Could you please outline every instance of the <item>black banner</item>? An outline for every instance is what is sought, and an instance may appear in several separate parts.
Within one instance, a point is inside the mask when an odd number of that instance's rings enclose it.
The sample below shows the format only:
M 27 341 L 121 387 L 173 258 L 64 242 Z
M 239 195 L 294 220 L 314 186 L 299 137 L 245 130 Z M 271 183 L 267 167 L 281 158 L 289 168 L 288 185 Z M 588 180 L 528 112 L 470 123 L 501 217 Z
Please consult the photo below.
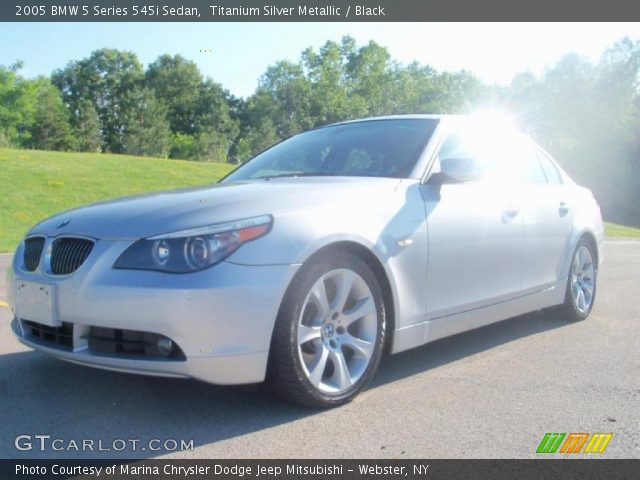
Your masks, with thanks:
M 320 22 L 324 21 L 341 22 L 403 22 L 458 21 L 640 21 L 640 3 L 628 0 L 535 0 L 345 0 L 163 0 L 15 0 L 0 2 L 0 21 L 25 22 L 193 22 Z
M 637 478 L 637 473 L 640 469 L 640 460 L 574 460 L 568 459 L 510 460 L 362 460 L 126 460 L 77 460 L 0 460 L 0 479 L 5 480 L 12 479 L 35 480 L 95 479 L 116 480 L 174 480 L 178 479 L 271 480 L 372 480 L 398 478 L 413 479 L 454 479 L 458 480 L 509 479 L 527 480 L 536 479 L 588 480 Z

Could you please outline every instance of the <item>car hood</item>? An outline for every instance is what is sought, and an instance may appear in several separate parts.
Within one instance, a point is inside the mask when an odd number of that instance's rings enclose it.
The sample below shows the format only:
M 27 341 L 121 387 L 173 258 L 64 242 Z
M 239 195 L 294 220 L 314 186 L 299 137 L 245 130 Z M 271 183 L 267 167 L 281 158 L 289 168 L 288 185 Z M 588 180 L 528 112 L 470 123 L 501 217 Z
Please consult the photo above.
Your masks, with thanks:
M 364 205 L 370 209 L 373 202 L 379 201 L 397 189 L 401 179 L 349 177 L 310 177 L 306 178 L 281 178 L 216 184 L 204 187 L 174 190 L 135 196 L 97 203 L 63 212 L 45 220 L 34 227 L 28 234 L 43 234 L 51 236 L 68 235 L 80 235 L 105 239 L 134 239 L 265 214 L 279 215 L 304 208 L 337 208 L 344 210 L 345 206 Z

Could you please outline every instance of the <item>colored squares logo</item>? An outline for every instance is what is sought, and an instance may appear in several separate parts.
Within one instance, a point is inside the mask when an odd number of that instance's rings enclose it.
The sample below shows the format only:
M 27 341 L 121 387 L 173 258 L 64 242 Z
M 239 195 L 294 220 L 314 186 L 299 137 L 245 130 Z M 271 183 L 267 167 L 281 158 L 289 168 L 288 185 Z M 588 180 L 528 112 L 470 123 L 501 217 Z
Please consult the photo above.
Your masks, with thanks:
M 600 454 L 604 452 L 614 434 L 612 433 L 603 433 L 597 432 L 592 434 L 581 432 L 573 432 L 568 434 L 564 433 L 546 433 L 543 438 L 538 447 L 535 453 L 542 454 L 556 454 L 554 453 L 569 454 L 583 453 L 592 454 Z

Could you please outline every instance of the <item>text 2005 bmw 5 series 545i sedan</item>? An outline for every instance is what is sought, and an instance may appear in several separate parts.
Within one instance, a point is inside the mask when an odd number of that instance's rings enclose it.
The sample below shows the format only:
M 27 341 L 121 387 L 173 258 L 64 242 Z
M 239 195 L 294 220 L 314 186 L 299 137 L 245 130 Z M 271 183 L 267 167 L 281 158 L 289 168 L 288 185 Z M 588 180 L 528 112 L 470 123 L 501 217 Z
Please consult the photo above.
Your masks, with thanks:
M 105 369 L 162 376 L 189 377 L 220 384 L 267 382 L 283 396 L 309 406 L 333 406 L 349 401 L 371 381 L 385 347 L 393 354 L 437 339 L 534 310 L 557 306 L 568 319 L 585 319 L 593 307 L 603 231 L 600 209 L 589 190 L 575 184 L 544 150 L 507 123 L 471 117 L 418 115 L 367 119 L 328 126 L 294 136 L 256 156 L 215 185 L 119 199 L 64 212 L 36 225 L 17 248 L 9 281 L 9 297 L 14 313 L 13 330 L 23 344 L 65 360 Z

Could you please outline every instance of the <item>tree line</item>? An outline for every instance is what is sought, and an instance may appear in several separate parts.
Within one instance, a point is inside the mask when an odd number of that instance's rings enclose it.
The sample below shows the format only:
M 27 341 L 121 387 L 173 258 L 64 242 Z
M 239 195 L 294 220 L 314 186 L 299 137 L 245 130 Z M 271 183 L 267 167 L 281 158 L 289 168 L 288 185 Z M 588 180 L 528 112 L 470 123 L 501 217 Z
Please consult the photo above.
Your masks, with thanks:
M 486 84 L 467 71 L 443 72 L 416 62 L 405 65 L 394 60 L 386 49 L 373 41 L 361 46 L 348 36 L 339 42 L 328 41 L 319 49 L 306 48 L 297 62 L 282 60 L 267 68 L 253 94 L 245 99 L 235 97 L 217 82 L 202 75 L 196 64 L 179 55 L 163 55 L 145 68 L 134 53 L 110 49 L 97 50 L 87 58 L 75 61 L 45 77 L 26 79 L 20 73 L 21 64 L 0 68 L 0 146 L 41 149 L 103 152 L 239 163 L 274 143 L 300 131 L 346 119 L 401 113 L 466 113 L 477 108 L 496 107 L 512 112 L 529 132 L 554 155 L 576 180 L 593 188 L 606 211 L 629 223 L 640 223 L 640 41 L 624 39 L 609 48 L 596 63 L 572 53 L 538 75 L 528 72 L 517 74 L 508 86 Z M 624 204 L 623 214 L 615 211 Z

